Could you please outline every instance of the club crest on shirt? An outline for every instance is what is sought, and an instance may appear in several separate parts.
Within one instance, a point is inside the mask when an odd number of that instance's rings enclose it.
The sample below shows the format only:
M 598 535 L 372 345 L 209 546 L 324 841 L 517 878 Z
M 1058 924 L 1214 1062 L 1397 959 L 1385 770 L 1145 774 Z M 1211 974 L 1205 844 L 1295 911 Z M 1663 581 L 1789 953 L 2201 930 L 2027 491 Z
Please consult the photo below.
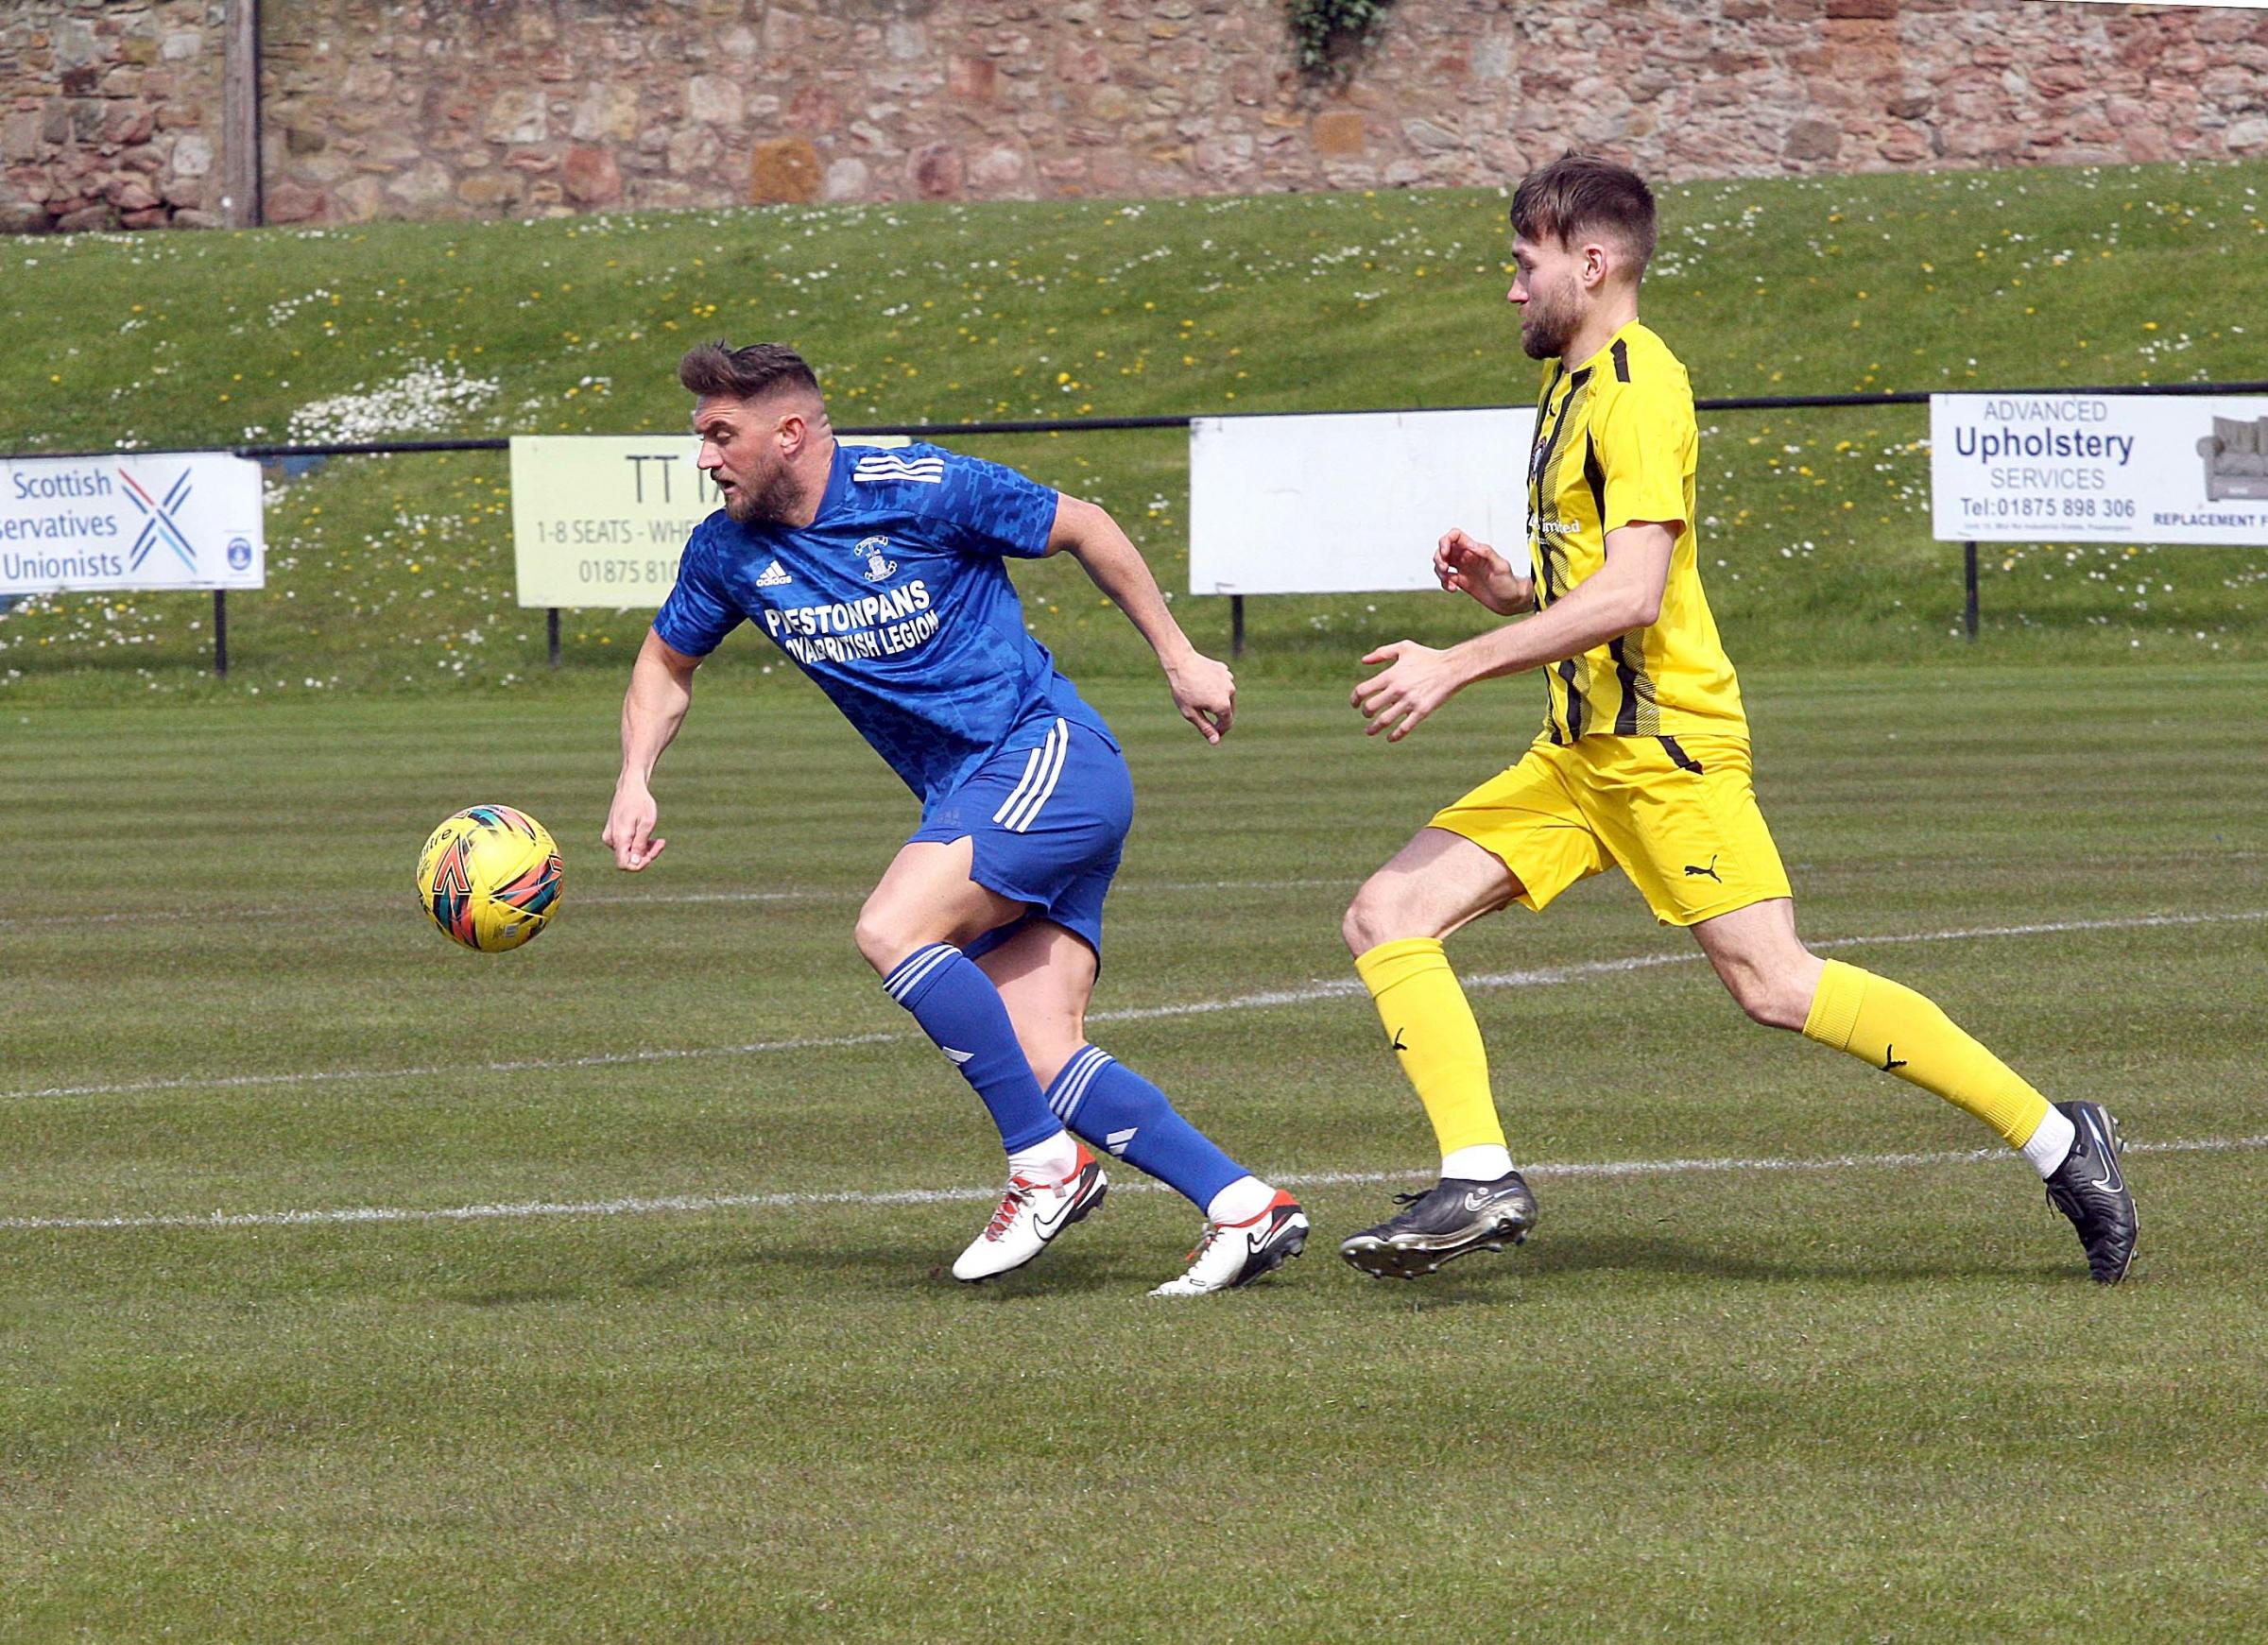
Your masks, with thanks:
M 898 569 L 897 563 L 887 557 L 886 553 L 890 540 L 886 536 L 877 535 L 861 540 L 854 547 L 854 553 L 866 560 L 865 581 L 880 583 L 894 575 Z

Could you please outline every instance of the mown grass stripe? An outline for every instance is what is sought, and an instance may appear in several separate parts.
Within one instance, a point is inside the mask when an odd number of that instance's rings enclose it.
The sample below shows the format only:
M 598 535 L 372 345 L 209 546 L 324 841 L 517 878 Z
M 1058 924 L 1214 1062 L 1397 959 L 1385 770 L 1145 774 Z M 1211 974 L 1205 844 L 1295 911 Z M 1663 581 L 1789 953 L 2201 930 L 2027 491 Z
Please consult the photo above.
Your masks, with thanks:
M 224 1076 L 185 1075 L 113 1084 L 57 1087 L 0 1091 L 0 1102 L 137 1094 L 176 1089 L 236 1089 L 346 1082 L 541 1071 L 836 1049 L 909 1041 L 917 1037 L 902 1031 L 791 1038 L 716 1047 L 668 1048 L 561 1058 L 530 1058 L 469 1065 L 429 1065 L 387 1069 L 350 1069 Z M 1829 950 L 2257 921 L 2268 917 L 2268 909 L 2213 914 L 2173 914 L 2102 919 L 2053 921 L 1933 932 L 1812 939 L 1811 948 Z M 1224 998 L 1090 1013 L 1090 1022 L 1150 1020 L 1296 1005 L 1360 994 L 1360 981 L 1346 979 Z M 1492 990 L 1554 985 L 1576 980 L 1702 960 L 1697 949 L 1464 977 L 1468 989 Z
M 240 925 L 250 919 L 297 916 L 303 910 L 292 905 L 207 907 L 118 910 L 94 913 L 12 916 L 0 914 L 0 929 L 158 923 L 208 922 L 217 927 Z M 871 893 L 869 886 L 839 888 L 687 892 L 577 893 L 575 906 L 740 904 L 859 902 Z M 1174 894 L 1335 887 L 1350 889 L 1359 880 L 1352 876 L 1331 879 L 1241 880 L 1168 882 L 1128 882 L 1113 885 L 1113 896 L 1122 900 L 1130 894 Z M 384 901 L 402 902 L 405 898 L 387 898 Z
M 786 1209 L 838 1206 L 910 1206 L 984 1202 L 1000 1196 L 997 1185 L 868 1191 L 778 1192 L 723 1195 L 625 1196 L 605 1200 L 493 1203 L 433 1208 L 363 1207 L 232 1213 L 0 1218 L 0 1231 L 59 1231 L 380 1225 L 515 1220 L 554 1217 L 644 1215 L 748 1209 Z M 1739 1157 L 1523 1164 L 1522 1174 L 1538 1178 L 1594 1179 L 1706 1174 L 1824 1173 L 1875 1169 L 1907 1169 L 2010 1160 L 2006 1148 L 1853 1155 L 1828 1157 Z M 2128 1154 L 2238 1153 L 2268 1149 L 2268 1134 L 2243 1137 L 2183 1139 L 2127 1143 Z M 1423 1179 L 1422 1174 L 1403 1171 L 1284 1174 L 1271 1179 L 1279 1186 L 1293 1189 L 1378 1185 Z M 1162 1183 L 1140 1179 L 1113 1181 L 1113 1193 L 1171 1191 Z

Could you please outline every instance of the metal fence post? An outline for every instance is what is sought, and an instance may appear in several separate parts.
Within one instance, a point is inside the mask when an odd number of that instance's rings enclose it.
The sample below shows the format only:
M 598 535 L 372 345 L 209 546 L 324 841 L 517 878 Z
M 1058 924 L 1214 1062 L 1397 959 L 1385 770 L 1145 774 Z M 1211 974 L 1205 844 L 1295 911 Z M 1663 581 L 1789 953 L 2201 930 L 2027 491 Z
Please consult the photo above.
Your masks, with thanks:
M 1972 642 L 1977 638 L 1979 624 L 1979 579 L 1977 543 L 1972 540 L 1965 543 L 1965 610 L 1964 617 L 1967 640 Z
M 215 671 L 216 678 L 226 678 L 228 671 L 226 590 L 216 589 L 214 592 L 214 620 Z

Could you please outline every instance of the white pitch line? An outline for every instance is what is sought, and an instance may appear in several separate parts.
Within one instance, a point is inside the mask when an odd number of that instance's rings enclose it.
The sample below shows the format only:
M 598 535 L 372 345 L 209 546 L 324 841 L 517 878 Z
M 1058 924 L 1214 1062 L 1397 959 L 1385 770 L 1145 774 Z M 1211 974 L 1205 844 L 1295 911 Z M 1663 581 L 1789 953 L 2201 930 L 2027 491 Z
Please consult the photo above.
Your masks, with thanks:
M 0 930 L 43 927 L 206 922 L 237 926 L 250 919 L 299 916 L 304 910 L 297 906 L 116 910 L 99 913 L 43 915 L 0 915 Z M 577 893 L 574 906 L 696 905 L 831 903 L 851 904 L 862 900 L 870 893 L 866 887 L 694 892 Z M 1361 873 L 1337 877 L 1203 881 L 1123 881 L 1112 887 L 1114 896 L 1334 888 L 1350 889 L 1361 882 Z M 2259 860 L 2268 852 L 2231 851 L 2210 853 L 2213 862 Z M 414 903 L 415 898 L 406 890 L 398 897 L 369 900 L 369 905 Z M 2102 862 L 2125 863 L 2131 859 L 2095 856 L 2069 860 L 2074 863 Z M 1788 867 L 1810 873 L 1831 873 L 1816 865 L 1790 863 Z M 1899 858 L 1901 865 L 1923 865 L 1950 859 Z
M 695 893 L 599 893 L 579 898 L 577 901 L 613 905 L 796 901 L 860 902 L 870 894 L 869 886 L 837 890 L 744 891 Z M 1305 889 L 1337 886 L 1351 887 L 1359 882 L 1359 873 L 1340 878 L 1200 881 L 1126 881 L 1113 885 L 1113 895 L 1154 893 L 1207 893 L 1228 891 Z
M 528 1058 L 487 1063 L 336 1070 L 228 1076 L 180 1076 L 111 1084 L 0 1090 L 0 1103 L 52 1098 L 129 1095 L 185 1088 L 222 1090 L 320 1084 L 558 1071 L 767 1054 L 919 1041 L 920 1036 L 898 1030 L 848 1036 L 788 1038 L 731 1045 L 600 1054 L 570 1058 Z M 1830 950 L 2090 932 L 2180 927 L 2268 919 L 2268 909 L 2220 914 L 2142 916 L 2110 919 L 2054 921 L 1922 933 L 1813 939 L 1813 950 Z M 1089 1021 L 1103 1023 L 1178 1019 L 1310 1003 L 1361 994 L 1361 983 L 1348 978 L 1226 998 L 1090 1013 Z M 1520 970 L 1476 974 L 1463 979 L 1466 988 L 1485 991 L 1547 985 L 1664 966 L 1696 963 L 1705 957 L 1695 949 Z
M 612 906 L 728 904 L 857 903 L 869 895 L 869 887 L 704 892 L 586 893 L 576 896 L 575 906 Z M 232 905 L 226 908 L 143 909 L 98 913 L 26 916 L 0 915 L 0 929 L 84 925 L 204 922 L 239 926 L 251 919 L 303 914 L 301 907 L 249 908 Z M 1118 897 L 1149 893 L 1194 893 L 1352 887 L 1361 877 L 1352 873 L 1345 878 L 1212 881 L 1125 881 L 1112 888 Z M 386 903 L 414 906 L 417 899 L 406 889 L 400 896 L 384 899 Z
M 878 1191 L 783 1192 L 478 1204 L 438 1208 L 364 1207 L 257 1212 L 91 1217 L 0 1217 L 0 1231 L 52 1231 L 275 1227 L 422 1224 L 797 1208 L 836 1206 L 911 1206 L 986 1202 L 999 1196 L 997 1186 Z M 1529 1164 L 1522 1174 L 1540 1179 L 1606 1179 L 1679 1174 L 1764 1173 L 1803 1174 L 1974 1164 L 2013 1158 L 2005 1148 L 1813 1157 L 1707 1157 Z M 2268 1149 L 2268 1135 L 2128 1143 L 2127 1154 L 2240 1153 Z M 1422 1174 L 1408 1172 L 1336 1172 L 1285 1174 L 1273 1179 L 1279 1186 L 1306 1189 L 1423 1180 Z M 1140 1180 L 1113 1184 L 1113 1192 L 1170 1192 L 1161 1182 Z
M 502 1073 L 554 1071 L 898 1043 L 915 1037 L 902 1032 L 877 1032 L 862 1035 L 773 1040 L 729 1046 L 666 1049 L 595 1054 L 573 1058 L 524 1059 L 478 1064 L 412 1066 L 382 1070 L 348 1069 L 256 1075 L 172 1077 L 103 1086 L 65 1087 L 0 1092 L 0 1102 L 43 1098 L 121 1095 L 185 1088 L 230 1089 L 375 1080 L 410 1079 L 474 1073 Z
M 81 914 L 33 916 L 0 916 L 0 929 L 158 923 L 207 923 L 238 927 L 249 920 L 303 914 L 301 907 L 245 907 L 232 905 L 225 909 L 146 909 Z M 836 901 L 850 903 L 866 897 L 866 891 L 790 890 L 641 895 L 598 893 L 577 896 L 575 905 L 689 904 L 716 903 L 770 904 Z M 370 910 L 387 904 L 415 910 L 418 899 L 406 889 L 398 897 L 356 899 Z

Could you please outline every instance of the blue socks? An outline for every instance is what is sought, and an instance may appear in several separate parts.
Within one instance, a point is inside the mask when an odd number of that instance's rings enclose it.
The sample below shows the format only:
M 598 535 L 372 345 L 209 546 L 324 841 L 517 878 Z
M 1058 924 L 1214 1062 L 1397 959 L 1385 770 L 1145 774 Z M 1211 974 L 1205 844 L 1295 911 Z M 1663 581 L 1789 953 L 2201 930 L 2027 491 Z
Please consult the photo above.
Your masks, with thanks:
M 1042 1096 L 994 983 L 955 947 L 941 943 L 925 946 L 907 957 L 883 980 L 885 990 L 912 1014 L 924 1032 L 954 1064 L 984 1102 L 1001 1134 L 1003 1145 L 1011 1155 L 1055 1136 L 1064 1127 Z
M 1209 1208 L 1224 1189 L 1246 1178 L 1247 1173 L 1177 1112 L 1158 1087 L 1090 1044 L 1077 1052 L 1042 1096 L 994 983 L 955 947 L 939 942 L 910 954 L 884 979 L 884 986 L 955 1065 L 986 1105 L 1010 1155 L 1042 1142 L 1065 1130 L 1160 1179 L 1202 1208 Z
M 1074 1135 L 1158 1177 L 1202 1208 L 1209 1208 L 1221 1190 L 1246 1176 L 1246 1171 L 1176 1111 L 1158 1087 L 1090 1044 L 1067 1063 L 1046 1093 L 1045 1105 Z

